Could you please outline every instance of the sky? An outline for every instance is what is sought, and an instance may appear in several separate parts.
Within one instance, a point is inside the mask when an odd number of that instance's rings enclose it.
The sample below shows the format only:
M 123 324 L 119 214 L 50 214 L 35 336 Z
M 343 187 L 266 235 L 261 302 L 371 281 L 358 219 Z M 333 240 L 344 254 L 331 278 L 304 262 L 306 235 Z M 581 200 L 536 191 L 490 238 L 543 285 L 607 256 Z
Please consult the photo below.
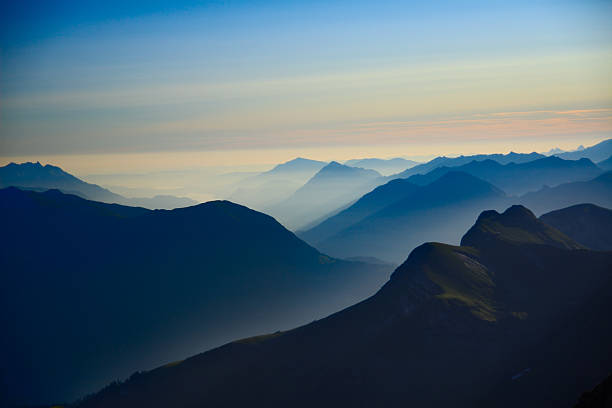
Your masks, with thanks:
M 303 156 L 324 160 L 344 160 L 357 157 L 425 157 L 433 155 L 547 150 L 556 146 L 567 149 L 595 143 L 611 136 L 612 132 L 612 1 L 437 1 L 433 2 L 295 1 L 26 1 L 2 3 L 0 15 L 0 165 L 10 161 L 39 160 L 66 166 L 76 174 L 164 170 L 198 166 L 261 166 Z

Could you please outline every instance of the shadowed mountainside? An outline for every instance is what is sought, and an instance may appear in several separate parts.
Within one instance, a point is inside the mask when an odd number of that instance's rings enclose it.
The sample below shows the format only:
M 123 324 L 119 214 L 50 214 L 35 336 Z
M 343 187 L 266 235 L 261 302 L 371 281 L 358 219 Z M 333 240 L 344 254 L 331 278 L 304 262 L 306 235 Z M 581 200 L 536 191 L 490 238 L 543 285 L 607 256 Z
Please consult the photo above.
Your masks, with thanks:
M 57 189 L 67 194 L 73 194 L 90 200 L 134 206 L 141 206 L 153 209 L 168 209 L 184 207 L 196 204 L 194 200 L 184 197 L 178 197 L 167 195 L 161 195 L 145 198 L 127 198 L 112 192 L 95 184 L 87 183 L 55 166 L 49 165 L 42 166 L 39 162 L 35 163 L 28 162 L 19 164 L 12 163 L 0 168 L 0 188 L 13 186 L 36 191 L 45 191 L 49 189 Z
M 612 207 L 612 172 L 605 173 L 591 180 L 561 184 L 555 187 L 545 187 L 535 192 L 526 194 L 520 197 L 486 201 L 472 200 L 465 206 L 470 193 L 468 187 L 473 180 L 465 177 L 452 183 L 436 183 L 454 169 L 469 169 L 472 173 L 481 174 L 505 186 L 509 183 L 535 186 L 538 182 L 533 180 L 556 180 L 581 178 L 600 171 L 589 160 L 571 161 L 551 157 L 517 165 L 501 165 L 492 161 L 472 162 L 467 165 L 454 168 L 441 167 L 425 175 L 418 175 L 403 179 L 396 179 L 378 187 L 362 197 L 353 204 L 306 230 L 297 232 L 300 237 L 325 252 L 339 257 L 362 256 L 372 256 L 399 262 L 403 253 L 424 241 L 441 237 L 447 242 L 458 242 L 461 231 L 465 230 L 473 217 L 485 208 L 501 208 L 513 202 L 518 202 L 534 209 L 537 214 L 576 204 L 587 202 L 606 207 Z M 494 171 L 488 172 L 488 167 L 500 170 L 496 176 Z M 439 206 L 449 211 L 439 213 Z M 389 213 L 387 206 L 395 209 Z M 539 172 L 544 167 L 550 170 Z M 467 183 L 464 190 L 463 182 Z
M 581 204 L 551 212 L 541 216 L 540 219 L 546 223 L 552 226 L 586 247 L 597 250 L 612 250 L 612 210 L 604 208 L 591 204 Z
M 598 167 L 605 171 L 612 171 L 612 156 L 608 157 L 608 158 L 597 163 Z
M 525 194 L 519 199 L 522 204 L 533 210 L 536 214 L 540 214 L 554 210 L 583 203 L 590 203 L 607 208 L 612 208 L 612 171 L 603 174 L 591 180 L 561 184 L 555 187 L 547 187 L 535 192 Z
M 557 230 L 543 223 L 524 207 L 514 206 L 502 213 L 484 211 L 463 238 L 461 247 L 429 242 L 416 248 L 382 288 L 373 297 L 326 318 L 290 331 L 240 340 L 174 364 L 136 375 L 124 383 L 114 384 L 79 404 L 82 408 L 147 406 L 154 407 L 176 406 L 187 407 L 213 406 L 236 407 L 256 403 L 267 407 L 404 406 L 514 407 L 571 406 L 582 393 L 607 375 L 612 362 L 609 346 L 612 342 L 612 321 L 607 317 L 612 305 L 612 252 L 588 251 Z
M 300 236 L 318 248 L 340 257 L 371 256 L 399 263 L 410 250 L 425 241 L 441 238 L 447 242 L 458 243 L 462 234 L 476 216 L 485 208 L 502 208 L 508 205 L 509 200 L 504 193 L 489 183 L 468 174 L 459 172 L 450 172 L 426 186 L 417 186 L 406 180 L 398 179 L 379 187 L 362 198 L 350 207 L 310 230 L 300 233 Z
M 609 375 L 606 379 L 593 388 L 592 390 L 584 392 L 581 396 L 574 408 L 609 408 L 612 404 L 612 375 Z
M 551 156 L 520 164 L 510 163 L 503 165 L 493 160 L 473 161 L 467 164 L 455 167 L 442 166 L 424 175 L 415 175 L 408 178 L 411 183 L 422 185 L 428 184 L 451 171 L 462 171 L 489 182 L 511 195 L 518 195 L 537 190 L 545 186 L 555 186 L 563 183 L 588 180 L 600 175 L 603 171 L 587 159 L 573 160 L 564 160 L 557 157 Z
M 462 156 L 451 158 L 442 156 L 435 158 L 428 162 L 410 168 L 400 173 L 388 177 L 391 178 L 407 178 L 413 175 L 420 174 L 425 174 L 439 167 L 455 167 L 467 164 L 473 161 L 477 161 L 492 160 L 500 164 L 517 163 L 524 163 L 543 158 L 546 156 L 535 152 L 527 154 L 511 152 L 507 154 L 483 154 L 466 156 Z
M 299 231 L 297 235 L 308 242 L 316 243 L 328 238 L 348 227 L 383 209 L 389 205 L 416 194 L 420 191 L 421 187 L 414 184 L 404 179 L 395 179 L 376 188 L 363 196 L 353 204 L 338 213 L 331 216 L 312 228 L 305 231 Z
M 341 261 L 325 256 L 299 239 L 269 216 L 226 201 L 216 201 L 171 211 L 137 208 L 89 201 L 53 190 L 42 193 L 8 188 L 0 191 L 0 223 L 4 237 L 0 251 L 0 319 L 4 322 L 1 349 L 2 364 L 0 370 L 2 405 L 10 401 L 32 404 L 68 400 L 92 391 L 115 378 L 124 378 L 137 369 L 152 367 L 251 333 L 273 331 L 309 322 L 371 295 L 388 276 L 390 266 Z

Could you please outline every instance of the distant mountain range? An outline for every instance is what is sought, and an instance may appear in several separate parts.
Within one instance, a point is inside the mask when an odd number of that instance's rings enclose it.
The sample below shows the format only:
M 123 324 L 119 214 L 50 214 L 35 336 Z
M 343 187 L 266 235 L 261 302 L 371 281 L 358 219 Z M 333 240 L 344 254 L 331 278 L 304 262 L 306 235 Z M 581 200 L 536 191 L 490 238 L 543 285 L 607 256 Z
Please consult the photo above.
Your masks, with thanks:
M 561 153 L 557 154 L 558 157 L 568 160 L 577 160 L 583 158 L 587 158 L 594 162 L 598 162 L 606 159 L 612 156 L 612 139 L 607 139 L 595 145 L 585 148 L 574 151 Z
M 537 214 L 542 214 L 546 212 L 565 207 L 583 203 L 589 203 L 608 208 L 612 208 L 612 171 L 609 171 L 591 180 L 561 184 L 554 187 L 545 187 L 538 191 L 529 193 L 520 197 L 519 201 L 533 210 Z
M 43 166 L 39 162 L 35 163 L 28 162 L 19 164 L 12 163 L 0 168 L 0 188 L 13 186 L 36 191 L 44 191 L 50 189 L 58 189 L 69 194 L 74 194 L 90 200 L 134 206 L 140 206 L 152 209 L 170 209 L 189 206 L 197 203 L 192 199 L 167 195 L 160 195 L 149 198 L 127 198 L 94 184 L 85 182 L 55 166 L 48 164 Z
M 566 160 L 556 157 L 546 157 L 519 164 L 509 163 L 504 165 L 492 160 L 474 161 L 455 167 L 439 167 L 425 174 L 417 174 L 404 179 L 395 179 L 375 189 L 341 211 L 302 231 L 298 231 L 299 236 L 324 252 L 340 257 L 371 256 L 389 261 L 400 262 L 405 253 L 425 241 L 439 239 L 451 243 L 458 243 L 462 233 L 476 215 L 487 208 L 500 209 L 514 203 L 522 203 L 534 209 L 538 214 L 571 205 L 588 202 L 605 207 L 612 207 L 612 185 L 609 181 L 609 176 L 588 159 Z M 463 177 L 455 176 L 438 183 L 445 175 L 461 173 Z M 484 187 L 481 195 L 474 186 Z M 517 195 L 531 190 L 538 190 L 521 196 Z M 588 180 L 570 183 L 575 180 Z
M 541 154 L 533 152 L 528 154 L 511 152 L 507 154 L 483 154 L 467 156 L 461 156 L 453 158 L 445 157 L 437 157 L 426 163 L 415 166 L 395 175 L 389 176 L 391 178 L 407 178 L 413 175 L 420 174 L 425 174 L 439 167 L 445 166 L 448 167 L 457 167 L 475 161 L 491 160 L 501 164 L 515 163 L 517 164 L 529 162 L 538 159 L 544 158 L 545 156 Z
M 314 175 L 311 179 L 288 198 L 282 202 L 269 208 L 268 212 L 276 218 L 284 225 L 291 229 L 297 229 L 356 199 L 376 186 L 382 177 L 377 171 L 347 166 L 336 162 L 331 162 Z
M 539 189 L 545 185 L 552 187 L 565 182 L 588 180 L 601 173 L 599 167 L 585 160 L 579 161 L 583 158 L 602 163 L 601 170 L 611 166 L 597 157 L 611 149 L 607 140 L 594 146 L 571 152 L 578 161 L 560 160 L 556 157 L 535 153 L 484 154 L 454 157 L 437 157 L 426 163 L 419 164 L 400 158 L 386 160 L 374 158 L 347 160 L 344 165 L 348 167 L 379 170 L 384 176 L 375 178 L 362 174 L 362 180 L 353 176 L 347 183 L 336 183 L 331 194 L 322 182 L 322 177 L 316 174 L 329 164 L 322 162 L 300 158 L 276 166 L 273 170 L 246 179 L 239 183 L 229 199 L 273 215 L 286 226 L 294 230 L 307 230 L 346 209 L 365 193 L 394 179 L 416 177 L 410 180 L 417 184 L 424 185 L 452 169 L 469 173 L 492 183 L 510 195 L 522 194 Z M 311 184 L 320 188 L 306 187 L 311 178 L 315 178 Z M 389 175 L 394 166 L 402 171 Z M 552 150 L 546 154 L 558 153 Z M 605 159 L 612 156 L 610 151 Z
M 588 159 L 572 160 L 565 160 L 552 156 L 518 164 L 513 162 L 503 165 L 493 160 L 472 161 L 466 164 L 452 167 L 442 166 L 423 175 L 413 175 L 407 179 L 415 184 L 424 185 L 430 183 L 446 173 L 452 171 L 459 171 L 474 175 L 493 184 L 510 195 L 520 195 L 532 191 L 538 190 L 544 186 L 555 186 L 567 182 L 589 180 L 602 173 L 602 170 Z
M 382 176 L 378 173 L 360 168 L 376 163 L 385 162 L 379 159 L 348 160 L 345 165 L 333 162 L 324 167 L 293 194 L 285 200 L 276 204 L 262 207 L 262 211 L 271 214 L 284 225 L 293 230 L 303 230 L 310 229 L 326 219 L 335 215 L 348 207 L 361 196 L 371 190 L 392 180 L 426 173 L 443 167 L 438 176 L 452 168 L 477 161 L 492 161 L 503 164 L 514 163 L 525 163 L 546 157 L 537 153 L 524 154 L 516 153 L 510 153 L 505 155 L 500 154 L 465 156 L 455 158 L 439 157 L 434 159 L 427 163 L 410 166 L 403 172 L 389 176 Z M 568 171 L 572 181 L 579 177 L 581 173 L 574 171 Z M 265 191 L 254 188 L 251 193 L 265 195 Z M 590 175 L 600 171 L 595 166 Z M 567 177 L 559 177 L 563 181 L 568 181 Z M 347 164 L 360 165 L 353 168 Z M 590 178 L 585 175 L 582 179 Z M 540 178 L 531 182 L 536 183 Z
M 248 334 L 279 330 L 319 318 L 372 294 L 392 271 L 388 265 L 341 261 L 325 256 L 299 239 L 269 216 L 226 201 L 214 201 L 196 206 L 167 211 L 101 203 L 51 190 L 42 193 L 11 188 L 0 189 L 0 222 L 4 238 L 0 247 L 1 282 L 0 287 L 0 319 L 3 323 L 0 352 L 0 405 L 7 406 L 9 402 L 32 404 L 70 400 L 94 390 L 114 379 L 125 378 L 135 370 L 159 365 Z
M 462 233 L 476 216 L 485 208 L 502 208 L 508 205 L 509 201 L 504 192 L 487 182 L 463 172 L 448 172 L 430 184 L 423 186 L 418 186 L 405 179 L 397 179 L 377 188 L 340 213 L 328 219 L 308 231 L 300 232 L 299 236 L 323 251 L 328 251 L 339 257 L 370 256 L 394 262 L 401 262 L 407 252 L 423 242 L 438 239 L 458 243 Z
M 244 339 L 172 364 L 135 375 L 125 382 L 113 384 L 77 404 L 80 408 L 115 407 L 219 406 L 236 407 L 256 404 L 270 407 L 404 406 L 509 407 L 572 406 L 582 394 L 607 376 L 612 365 L 612 320 L 608 318 L 612 305 L 612 253 L 588 250 L 568 236 L 539 220 L 526 208 L 514 205 L 501 214 L 495 211 L 484 211 L 461 240 L 461 247 L 429 242 L 416 248 L 379 291 L 368 299 L 328 317 L 293 330 Z M 573 218 L 573 209 L 566 214 Z
M 288 198 L 294 193 L 327 164 L 326 162 L 319 161 L 301 158 L 297 158 L 278 165 L 270 170 L 245 179 L 239 182 L 235 187 L 233 193 L 227 198 L 233 201 L 260 210 L 264 210 Z
M 386 159 L 370 158 L 363 159 L 354 159 L 344 162 L 345 165 L 352 167 L 357 167 L 374 170 L 386 176 L 400 172 L 419 164 L 418 162 L 401 158 Z

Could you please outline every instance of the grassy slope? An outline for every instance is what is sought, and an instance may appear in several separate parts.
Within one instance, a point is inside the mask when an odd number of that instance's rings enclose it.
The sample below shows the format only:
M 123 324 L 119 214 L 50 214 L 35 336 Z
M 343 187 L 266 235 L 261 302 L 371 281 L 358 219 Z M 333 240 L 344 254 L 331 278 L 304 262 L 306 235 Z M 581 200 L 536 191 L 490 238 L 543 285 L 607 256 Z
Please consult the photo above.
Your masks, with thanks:
M 490 213 L 480 219 L 464 240 L 475 245 L 457 247 L 430 242 L 416 248 L 383 288 L 373 297 L 320 321 L 277 335 L 236 342 L 191 358 L 172 368 L 161 368 L 121 385 L 111 387 L 83 403 L 83 407 L 148 405 L 159 406 L 175 403 L 184 406 L 240 406 L 254 403 L 271 406 L 375 406 L 526 406 L 561 405 L 572 403 L 594 378 L 604 375 L 612 359 L 603 357 L 612 338 L 612 328 L 605 315 L 612 302 L 605 293 L 611 286 L 612 254 L 586 251 L 561 234 L 540 222 L 521 207 L 501 214 Z M 510 378 L 528 367 L 533 372 L 517 382 Z M 575 318 L 588 311 L 587 318 Z

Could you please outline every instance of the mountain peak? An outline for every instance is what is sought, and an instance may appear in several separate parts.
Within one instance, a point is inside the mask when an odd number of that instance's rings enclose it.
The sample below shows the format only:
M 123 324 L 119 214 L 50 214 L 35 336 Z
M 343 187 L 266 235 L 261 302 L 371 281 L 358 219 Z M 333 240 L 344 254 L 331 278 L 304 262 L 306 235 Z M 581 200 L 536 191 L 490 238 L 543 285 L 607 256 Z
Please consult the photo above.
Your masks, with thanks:
M 323 175 L 344 174 L 353 174 L 358 175 L 358 174 L 371 177 L 380 177 L 380 173 L 374 170 L 357 167 L 353 167 L 342 164 L 336 161 L 332 161 L 325 166 L 319 171 L 315 177 Z
M 548 245 L 568 249 L 578 249 L 583 247 L 559 231 L 538 220 L 530 210 L 521 205 L 513 205 L 501 214 L 496 211 L 490 210 L 482 212 L 474 225 L 462 238 L 461 245 L 479 248 L 488 247 L 496 242 L 501 241 L 517 245 L 528 244 Z
M 533 220 L 536 218 L 532 211 L 522 205 L 513 205 L 505 210 L 502 216 L 503 216 L 509 219 L 517 220 Z
M 505 193 L 490 183 L 478 177 L 463 171 L 450 170 L 429 185 L 438 187 L 443 186 L 447 186 L 453 190 L 464 191 L 464 192 L 477 190 L 478 191 L 489 191 L 503 197 Z
M 277 165 L 272 169 L 262 174 L 270 174 L 286 172 L 293 172 L 316 171 L 323 167 L 327 163 L 319 161 L 306 158 L 298 157 L 283 163 Z

